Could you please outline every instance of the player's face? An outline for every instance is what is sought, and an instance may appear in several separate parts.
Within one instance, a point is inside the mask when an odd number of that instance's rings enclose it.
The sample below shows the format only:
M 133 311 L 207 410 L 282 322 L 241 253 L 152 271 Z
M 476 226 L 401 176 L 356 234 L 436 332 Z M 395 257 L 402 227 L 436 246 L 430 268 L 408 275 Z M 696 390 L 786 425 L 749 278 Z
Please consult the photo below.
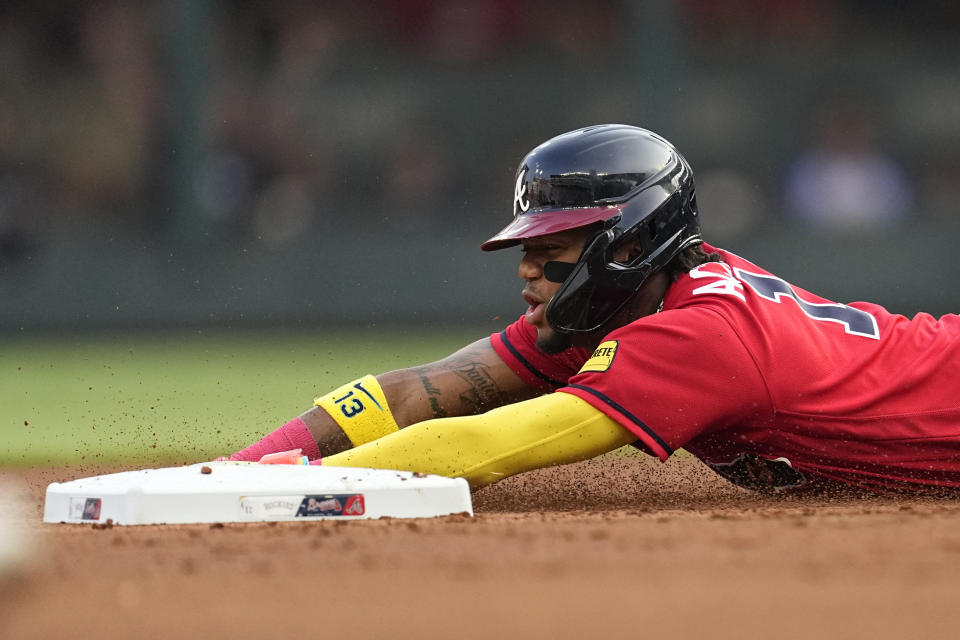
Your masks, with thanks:
M 568 336 L 555 332 L 547 322 L 545 313 L 547 304 L 562 285 L 548 280 L 544 276 L 543 268 L 547 262 L 554 261 L 574 263 L 579 259 L 590 232 L 583 229 L 573 229 L 549 235 L 522 240 L 523 257 L 518 270 L 519 275 L 527 282 L 521 294 L 529 306 L 525 314 L 525 321 L 535 326 L 538 334 L 537 347 L 545 353 L 558 353 L 572 345 Z

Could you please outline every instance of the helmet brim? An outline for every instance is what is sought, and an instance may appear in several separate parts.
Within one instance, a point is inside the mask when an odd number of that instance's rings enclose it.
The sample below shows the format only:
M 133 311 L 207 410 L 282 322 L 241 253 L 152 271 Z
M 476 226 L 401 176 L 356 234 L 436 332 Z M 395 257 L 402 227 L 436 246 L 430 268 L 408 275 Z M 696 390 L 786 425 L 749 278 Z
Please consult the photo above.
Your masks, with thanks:
M 482 251 L 493 251 L 518 245 L 524 239 L 548 235 L 582 227 L 607 220 L 620 213 L 620 208 L 614 205 L 606 205 L 597 207 L 584 207 L 541 210 L 516 216 L 508 225 L 481 245 Z

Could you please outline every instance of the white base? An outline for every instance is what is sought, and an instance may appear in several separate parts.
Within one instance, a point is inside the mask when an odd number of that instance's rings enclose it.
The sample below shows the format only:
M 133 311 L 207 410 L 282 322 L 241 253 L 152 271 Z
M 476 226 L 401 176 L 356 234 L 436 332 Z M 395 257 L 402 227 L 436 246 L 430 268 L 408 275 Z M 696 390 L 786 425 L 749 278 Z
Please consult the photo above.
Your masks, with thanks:
M 187 466 L 133 471 L 85 478 L 48 485 L 44 513 L 44 522 L 89 524 L 111 522 L 119 525 L 275 521 L 305 521 L 321 519 L 421 518 L 463 513 L 473 514 L 470 492 L 466 480 L 389 470 L 299 465 L 267 465 L 231 462 L 209 462 Z M 205 466 L 211 473 L 202 473 Z

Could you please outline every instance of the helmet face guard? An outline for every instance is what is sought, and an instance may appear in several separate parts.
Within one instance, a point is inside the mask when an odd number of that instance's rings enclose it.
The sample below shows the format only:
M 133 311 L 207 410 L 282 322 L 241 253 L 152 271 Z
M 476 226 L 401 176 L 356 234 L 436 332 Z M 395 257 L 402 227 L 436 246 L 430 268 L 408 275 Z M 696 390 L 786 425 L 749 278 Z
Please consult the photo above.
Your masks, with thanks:
M 648 256 L 645 251 L 633 264 L 623 264 L 616 261 L 613 256 L 617 238 L 613 230 L 601 231 L 586 247 L 581 257 L 547 306 L 546 317 L 550 326 L 560 333 L 571 334 L 590 333 L 598 330 L 614 316 L 635 294 L 652 274 L 664 267 L 676 254 L 700 239 L 685 237 L 681 228 Z
M 523 240 L 602 222 L 600 230 L 586 242 L 578 262 L 567 268 L 564 263 L 546 263 L 545 271 L 566 275 L 562 285 L 546 307 L 546 320 L 556 332 L 568 334 L 590 333 L 598 330 L 626 305 L 652 274 L 666 266 L 680 251 L 701 241 L 692 172 L 686 161 L 669 142 L 647 130 L 621 125 L 603 125 L 563 134 L 535 148 L 519 166 L 514 197 L 514 221 L 481 246 L 488 251 L 518 244 Z M 640 249 L 640 255 L 627 263 L 616 260 L 616 250 L 633 243 Z

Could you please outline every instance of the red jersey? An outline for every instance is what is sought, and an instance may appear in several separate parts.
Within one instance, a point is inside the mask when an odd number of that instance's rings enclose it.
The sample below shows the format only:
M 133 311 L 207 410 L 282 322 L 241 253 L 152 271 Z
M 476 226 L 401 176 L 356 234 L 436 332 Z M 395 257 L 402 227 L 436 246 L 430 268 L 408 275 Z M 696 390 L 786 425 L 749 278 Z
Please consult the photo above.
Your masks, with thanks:
M 536 330 L 521 319 L 491 339 L 494 349 L 520 377 L 536 388 L 575 394 L 637 435 L 637 445 L 663 460 L 682 446 L 733 482 L 755 489 L 815 486 L 840 481 L 874 489 L 960 486 L 960 316 L 919 314 L 911 320 L 869 303 L 838 304 L 791 285 L 738 256 L 704 245 L 705 251 L 718 251 L 724 262 L 704 264 L 679 278 L 667 291 L 662 310 L 609 333 L 592 355 L 575 348 L 551 357 L 535 348 Z

